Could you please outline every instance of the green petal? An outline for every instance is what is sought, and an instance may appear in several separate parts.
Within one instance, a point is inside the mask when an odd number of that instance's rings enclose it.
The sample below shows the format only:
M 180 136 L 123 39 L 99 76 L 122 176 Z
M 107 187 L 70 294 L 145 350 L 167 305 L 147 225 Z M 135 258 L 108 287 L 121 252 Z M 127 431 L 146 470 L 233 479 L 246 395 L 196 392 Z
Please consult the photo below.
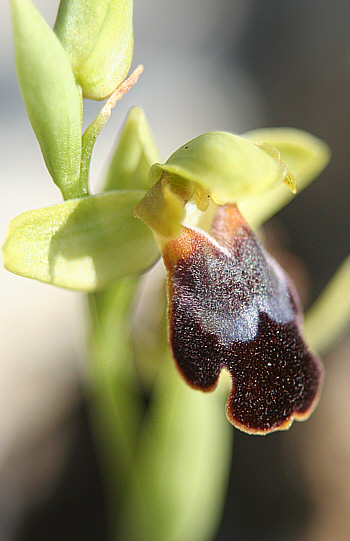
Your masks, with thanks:
M 310 346 L 320 352 L 326 352 L 339 337 L 348 327 L 350 320 L 350 256 L 343 263 L 332 278 L 328 285 L 308 311 L 305 316 L 304 333 Z
M 70 66 L 69 60 L 62 46 L 56 36 L 39 13 L 28 0 L 11 0 L 13 22 L 16 60 L 19 83 L 29 118 L 41 148 L 48 169 L 54 181 L 61 190 L 65 199 L 82 196 L 87 193 L 87 186 L 80 186 L 79 181 L 81 146 L 81 101 Z
M 152 183 L 158 182 L 164 171 L 176 182 L 186 181 L 199 184 L 208 190 L 216 201 L 222 204 L 239 200 L 262 193 L 285 180 L 287 173 L 287 168 L 274 157 L 253 143 L 242 137 L 227 132 L 210 132 L 199 136 L 182 146 L 168 158 L 165 164 L 156 164 L 151 168 L 150 177 Z
M 151 228 L 157 240 L 162 244 L 162 238 L 175 238 L 181 233 L 181 223 L 185 217 L 184 204 L 182 200 L 172 191 L 165 178 L 155 184 L 146 194 L 140 203 L 135 206 L 134 215 L 141 219 L 147 225 Z
M 132 0 L 61 0 L 60 6 L 55 25 L 55 32 L 69 55 L 74 73 L 78 84 L 82 87 L 85 98 L 100 100 L 109 96 L 125 78 L 130 68 L 133 52 L 133 29 L 132 24 L 133 4 Z
M 134 206 L 145 193 L 140 191 L 108 192 L 107 193 L 69 201 L 55 206 L 27 212 L 13 219 L 10 224 L 6 241 L 3 247 L 3 252 L 5 268 L 14 273 L 61 287 L 83 291 L 99 290 L 109 286 L 116 280 L 131 273 L 143 272 L 155 262 L 158 256 L 158 251 L 151 232 L 142 222 L 133 217 Z
M 160 160 L 160 154 L 150 127 L 146 118 L 145 114 L 141 108 L 135 107 L 130 110 L 119 137 L 118 143 L 111 162 L 107 177 L 105 191 L 120 189 L 149 189 L 149 184 L 148 176 L 150 168 L 154 163 Z
M 286 165 L 296 179 L 297 191 L 301 191 L 319 175 L 327 165 L 330 159 L 331 153 L 327 144 L 321 140 L 304 131 L 291 128 L 272 128 L 250 131 L 243 136 L 260 145 L 266 143 L 276 148 L 280 153 L 281 159 Z M 293 194 L 285 186 L 281 185 L 257 197 L 241 202 L 240 209 L 252 227 L 258 227 L 282 208 L 293 198 Z

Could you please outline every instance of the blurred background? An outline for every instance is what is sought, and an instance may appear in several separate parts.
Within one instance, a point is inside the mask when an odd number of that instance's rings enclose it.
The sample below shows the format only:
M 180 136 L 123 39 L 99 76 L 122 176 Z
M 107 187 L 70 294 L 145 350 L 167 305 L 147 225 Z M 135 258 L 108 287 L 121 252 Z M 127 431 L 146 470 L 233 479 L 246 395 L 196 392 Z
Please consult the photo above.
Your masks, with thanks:
M 98 190 L 111 146 L 130 106 L 143 106 L 165 160 L 182 143 L 208 130 L 225 130 L 239 133 L 259 127 L 288 126 L 304 129 L 325 140 L 332 149 L 333 159 L 323 175 L 267 224 L 266 235 L 271 249 L 292 272 L 306 308 L 314 301 L 349 251 L 350 209 L 350 3 L 342 0 L 264 0 L 134 0 L 135 48 L 133 67 L 142 62 L 146 68 L 138 84 L 119 102 L 96 144 L 92 165 L 92 191 Z M 0 268 L 0 360 L 0 541 L 106 540 L 103 497 L 83 400 L 86 324 L 83 296 L 11 275 Z M 324 360 L 328 374 L 320 405 L 307 423 L 293 425 L 289 433 L 277 433 L 262 439 L 235 432 L 235 445 L 228 497 L 216 541 L 348 541 L 350 537 L 350 336 L 343 336 Z M 3 243 L 9 219 L 27 210 L 60 202 L 60 194 L 50 179 L 25 112 L 16 78 L 9 4 L 1 6 L 0 106 L 1 110 L 0 150 L 1 186 L 0 234 Z M 55 0 L 34 0 L 45 19 L 53 26 L 58 4 Z M 85 124 L 97 114 L 100 104 L 88 103 Z

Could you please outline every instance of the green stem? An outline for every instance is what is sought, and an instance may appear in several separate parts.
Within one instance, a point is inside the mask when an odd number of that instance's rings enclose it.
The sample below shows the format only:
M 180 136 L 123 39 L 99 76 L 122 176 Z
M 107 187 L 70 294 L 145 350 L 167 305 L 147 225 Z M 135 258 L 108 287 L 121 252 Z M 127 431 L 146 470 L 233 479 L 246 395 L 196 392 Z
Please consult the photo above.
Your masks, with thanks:
M 130 311 L 137 284 L 137 278 L 128 278 L 123 280 L 113 289 L 104 292 L 88 295 L 92 326 L 91 353 L 91 386 L 90 409 L 93 432 L 96 438 L 97 448 L 106 494 L 107 513 L 110 523 L 111 538 L 116 539 L 117 524 L 115 523 L 117 512 L 123 499 L 123 493 L 129 482 L 129 478 L 135 475 L 133 462 L 137 437 L 142 416 L 139 384 L 134 370 L 130 337 Z
M 134 329 L 131 337 L 133 302 L 138 279 L 130 277 L 123 280 L 113 289 L 88 296 L 92 318 L 91 365 L 92 386 L 91 403 L 92 432 L 95 437 L 106 491 L 107 515 L 110 521 L 110 529 L 112 541 L 209 541 L 215 532 L 222 510 L 226 490 L 231 459 L 233 431 L 225 416 L 224 405 L 227 394 L 227 384 L 223 380 L 214 394 L 201 393 L 188 387 L 179 376 L 170 358 L 163 326 L 156 323 L 153 330 L 149 325 L 143 339 Z M 142 398 L 140 379 L 143 387 L 148 389 L 149 402 L 145 412 Z M 151 381 L 146 375 L 145 361 L 151 363 L 155 371 Z M 149 308 L 152 316 L 151 302 Z
M 86 129 L 82 137 L 82 152 L 81 157 L 80 180 L 80 185 L 84 186 L 88 186 L 89 175 L 89 171 L 91 159 L 92 151 L 97 138 L 101 131 L 103 127 L 109 119 L 111 112 L 106 112 L 103 107 L 98 115 Z
M 97 138 L 105 124 L 111 116 L 111 112 L 117 103 L 137 81 L 143 70 L 143 66 L 139 65 L 132 73 L 113 93 L 101 109 L 98 115 L 86 129 L 82 137 L 82 149 L 80 175 L 80 186 L 88 186 L 88 180 L 92 151 Z

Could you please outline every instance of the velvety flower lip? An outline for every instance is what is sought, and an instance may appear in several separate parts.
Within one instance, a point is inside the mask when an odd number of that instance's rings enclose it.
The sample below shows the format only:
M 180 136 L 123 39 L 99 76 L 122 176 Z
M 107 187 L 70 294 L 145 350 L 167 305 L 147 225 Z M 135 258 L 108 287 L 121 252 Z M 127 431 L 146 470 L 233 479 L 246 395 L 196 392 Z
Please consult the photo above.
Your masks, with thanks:
M 309 416 L 316 405 L 322 384 L 323 374 L 322 364 L 315 354 L 308 350 L 301 333 L 301 312 L 299 300 L 291 281 L 280 267 L 265 251 L 233 203 L 219 207 L 213 223 L 210 236 L 202 231 L 185 227 L 179 237 L 164 244 L 163 259 L 168 272 L 169 338 L 171 351 L 180 373 L 192 387 L 206 391 L 215 389 L 221 369 L 228 369 L 232 379 L 232 389 L 226 405 L 227 417 L 234 426 L 249 433 L 263 434 L 288 428 L 294 419 L 303 420 Z

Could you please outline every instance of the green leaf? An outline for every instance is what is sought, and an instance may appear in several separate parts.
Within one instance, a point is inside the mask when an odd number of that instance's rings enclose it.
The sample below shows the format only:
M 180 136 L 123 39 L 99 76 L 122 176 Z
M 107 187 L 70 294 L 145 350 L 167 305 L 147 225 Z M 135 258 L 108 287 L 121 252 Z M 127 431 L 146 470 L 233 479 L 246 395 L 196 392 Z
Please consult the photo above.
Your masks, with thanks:
M 121 132 L 119 138 L 109 169 L 105 187 L 105 191 L 120 189 L 149 189 L 149 171 L 152 165 L 160 160 L 160 154 L 150 127 L 144 112 L 141 108 L 133 107 L 129 112 Z
M 280 157 L 296 179 L 297 191 L 299 192 L 309 185 L 323 170 L 329 162 L 331 154 L 329 147 L 326 143 L 310 134 L 301 130 L 290 128 L 272 128 L 250 131 L 243 136 L 260 145 L 266 143 L 276 148 L 280 153 Z M 258 227 L 282 208 L 293 198 L 293 194 L 284 185 L 280 185 L 257 197 L 241 202 L 240 209 L 252 227 Z
M 152 166 L 150 173 L 150 182 L 155 183 L 166 173 L 175 184 L 179 185 L 189 183 L 198 184 L 209 191 L 215 201 L 221 204 L 229 202 L 236 202 L 242 199 L 260 194 L 281 183 L 287 178 L 288 170 L 278 159 L 245 138 L 227 132 L 210 132 L 199 136 L 182 146 L 168 158 L 165 164 L 156 164 Z
M 73 70 L 78 84 L 82 87 L 85 98 L 101 100 L 109 96 L 125 78 L 129 70 L 133 54 L 133 29 L 132 25 L 133 5 L 132 0 L 61 0 L 56 22 L 54 29 L 70 58 Z
M 17 70 L 20 87 L 29 118 L 41 148 L 46 165 L 54 181 L 61 191 L 65 199 L 82 196 L 86 194 L 88 190 L 87 186 L 81 186 L 79 182 L 81 149 L 81 97 L 77 89 L 68 58 L 62 46 L 56 36 L 39 13 L 28 0 L 11 0 Z
M 100 290 L 109 286 L 118 279 L 131 273 L 139 273 L 148 269 L 158 259 L 158 251 L 151 232 L 143 223 L 133 217 L 133 208 L 145 193 L 140 191 L 121 191 L 97 195 L 68 201 L 59 205 L 26 212 L 13 219 L 10 224 L 6 241 L 3 247 L 3 252 L 5 268 L 14 273 L 61 287 L 83 291 L 91 291 Z
M 342 264 L 319 297 L 306 313 L 304 327 L 304 333 L 310 346 L 320 352 L 326 352 L 348 327 L 350 322 L 350 255 Z

